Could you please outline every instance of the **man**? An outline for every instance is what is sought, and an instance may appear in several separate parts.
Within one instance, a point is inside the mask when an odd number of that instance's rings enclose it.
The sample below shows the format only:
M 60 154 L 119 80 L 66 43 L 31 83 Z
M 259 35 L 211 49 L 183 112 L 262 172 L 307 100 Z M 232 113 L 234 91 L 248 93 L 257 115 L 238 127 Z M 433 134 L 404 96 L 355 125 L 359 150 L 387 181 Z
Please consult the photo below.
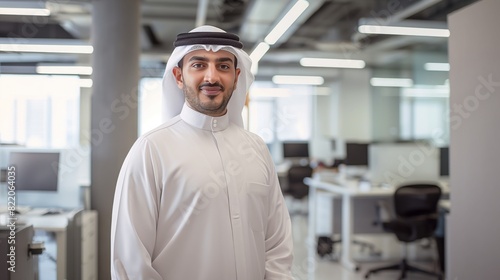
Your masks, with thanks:
M 292 249 L 291 225 L 272 160 L 265 144 L 259 137 L 243 129 L 241 113 L 244 106 L 246 92 L 254 79 L 250 71 L 251 62 L 237 36 L 211 26 L 203 26 L 177 36 L 176 47 L 167 64 L 163 82 L 166 123 L 139 138 L 124 161 L 117 183 L 113 208 L 111 241 L 112 279 L 224 280 L 291 279 Z

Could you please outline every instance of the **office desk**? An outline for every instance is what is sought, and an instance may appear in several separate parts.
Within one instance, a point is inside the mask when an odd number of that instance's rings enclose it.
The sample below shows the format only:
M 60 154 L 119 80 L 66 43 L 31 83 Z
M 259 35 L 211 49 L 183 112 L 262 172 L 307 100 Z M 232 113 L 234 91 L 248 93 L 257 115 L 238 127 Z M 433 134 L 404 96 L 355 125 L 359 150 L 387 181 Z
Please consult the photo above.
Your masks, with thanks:
M 360 268 L 352 258 L 351 253 L 351 246 L 352 242 L 354 217 L 352 203 L 353 198 L 358 197 L 388 197 L 393 195 L 394 191 L 394 187 L 372 187 L 364 188 L 360 186 L 358 180 L 343 180 L 335 181 L 332 176 L 328 176 L 327 179 L 318 174 L 314 174 L 313 178 L 307 178 L 303 181 L 310 186 L 309 191 L 309 203 L 308 240 L 309 244 L 315 244 L 316 232 L 316 201 L 318 192 L 324 192 L 338 194 L 342 196 L 342 246 L 340 262 L 345 267 L 356 272 Z M 315 260 L 315 246 L 309 246 L 308 253 L 308 259 Z M 444 193 L 450 193 L 447 184 L 441 184 Z M 310 280 L 313 273 L 311 265 L 309 270 Z
M 78 280 L 82 279 L 89 280 L 93 280 L 97 279 L 97 212 L 94 210 L 83 210 L 77 209 L 60 214 L 50 215 L 43 215 L 35 208 L 34 210 L 18 216 L 20 222 L 33 225 L 33 229 L 55 233 L 56 240 L 56 268 L 57 280 Z
M 56 266 L 57 268 L 57 280 L 62 280 L 66 279 L 66 263 L 67 257 L 66 253 L 67 231 L 69 220 L 72 214 L 68 213 L 61 214 L 49 215 L 30 214 L 28 211 L 27 213 L 19 216 L 19 220 L 24 223 L 28 224 L 32 224 L 35 230 L 41 230 L 55 233 L 57 246 Z

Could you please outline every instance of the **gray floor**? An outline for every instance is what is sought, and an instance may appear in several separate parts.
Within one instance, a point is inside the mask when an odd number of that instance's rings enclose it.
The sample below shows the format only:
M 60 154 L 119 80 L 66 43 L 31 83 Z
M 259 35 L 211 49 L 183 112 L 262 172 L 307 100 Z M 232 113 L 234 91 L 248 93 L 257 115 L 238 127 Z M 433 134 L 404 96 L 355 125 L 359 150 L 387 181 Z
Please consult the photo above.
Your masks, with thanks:
M 38 242 L 44 242 L 45 248 L 44 252 L 39 256 L 38 267 L 38 278 L 34 279 L 43 280 L 56 280 L 57 276 L 56 260 L 57 256 L 57 249 L 56 242 L 54 234 L 49 233 L 44 231 L 36 231 L 36 236 L 35 234 L 34 240 Z
M 354 244 L 352 253 L 359 261 L 360 271 L 356 272 L 351 271 L 343 267 L 337 260 L 341 248 L 340 244 L 336 244 L 334 248 L 334 255 L 322 258 L 316 257 L 314 261 L 308 260 L 307 255 L 308 248 L 306 243 L 307 237 L 307 214 L 300 215 L 292 215 L 292 226 L 294 241 L 294 264 L 292 270 L 295 280 L 359 280 L 364 279 L 365 272 L 371 268 L 392 264 L 399 261 L 403 253 L 402 247 L 398 241 L 390 234 L 374 235 L 357 235 L 355 239 L 371 242 L 378 250 L 382 252 L 382 256 L 374 256 L 367 250 L 362 250 L 360 246 Z M 40 257 L 39 268 L 40 280 L 56 280 L 56 266 L 55 261 L 56 249 L 54 236 L 43 232 L 37 232 L 36 241 L 44 241 L 46 246 L 46 251 Z M 410 262 L 420 267 L 432 270 L 438 270 L 437 266 L 435 250 L 431 243 L 431 248 L 425 249 L 418 245 L 408 251 L 412 257 Z M 380 280 L 399 279 L 399 272 L 380 272 L 371 276 L 369 279 L 374 280 Z M 307 212 L 307 203 L 300 204 L 294 203 L 292 205 L 287 197 L 287 203 L 291 213 L 297 210 L 300 212 Z M 406 279 L 411 280 L 431 280 L 437 278 L 413 273 L 409 273 Z M 308 271 L 309 265 L 314 265 L 314 277 L 308 278 Z
M 392 264 L 398 262 L 403 253 L 403 248 L 395 238 L 389 234 L 381 234 L 373 236 L 365 235 L 355 237 L 358 239 L 371 242 L 383 253 L 379 256 L 375 256 L 369 253 L 368 250 L 361 250 L 359 246 L 354 244 L 352 254 L 359 261 L 360 269 L 358 272 L 350 271 L 337 262 L 337 258 L 341 249 L 339 244 L 335 246 L 335 251 L 332 257 L 327 256 L 323 258 L 316 257 L 314 261 L 308 260 L 307 255 L 307 215 L 292 215 L 292 224 L 294 239 L 294 264 L 292 270 L 296 280 L 325 280 L 329 279 L 342 280 L 357 280 L 364 279 L 365 273 L 371 268 Z M 438 271 L 434 244 L 430 244 L 430 247 L 426 249 L 422 244 L 418 244 L 409 250 L 410 263 L 429 270 Z M 371 275 L 369 279 L 376 280 L 399 279 L 399 272 L 393 271 L 386 271 Z M 436 279 L 438 278 L 410 272 L 405 279 L 414 280 Z M 314 270 L 314 278 L 308 278 L 308 267 L 315 261 Z

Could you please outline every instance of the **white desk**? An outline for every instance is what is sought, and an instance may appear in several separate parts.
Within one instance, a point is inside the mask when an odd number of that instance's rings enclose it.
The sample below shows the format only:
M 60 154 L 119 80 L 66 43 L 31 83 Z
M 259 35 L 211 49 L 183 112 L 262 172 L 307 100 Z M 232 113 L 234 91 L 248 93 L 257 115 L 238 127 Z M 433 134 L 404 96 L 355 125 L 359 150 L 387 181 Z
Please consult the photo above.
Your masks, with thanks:
M 285 161 L 281 163 L 275 165 L 275 169 L 279 177 L 286 177 L 288 173 L 288 171 L 292 165 L 291 162 L 287 161 Z
M 347 180 L 344 182 L 335 182 L 332 176 L 328 176 L 328 181 L 323 180 L 317 174 L 311 178 L 307 178 L 303 181 L 310 186 L 309 191 L 309 198 L 308 244 L 316 244 L 315 237 L 316 239 L 316 201 L 318 192 L 326 192 L 338 194 L 342 195 L 342 248 L 340 261 L 342 265 L 351 270 L 355 271 L 360 268 L 352 258 L 351 253 L 351 248 L 353 232 L 353 225 L 354 219 L 352 201 L 354 197 L 386 197 L 394 195 L 394 187 L 374 187 L 363 189 L 358 186 L 358 181 L 354 180 Z M 309 245 L 308 254 L 308 260 L 315 260 L 316 248 Z M 309 279 L 313 279 L 314 272 L 313 265 L 309 265 Z M 448 185 L 442 184 L 443 193 L 449 193 Z
M 441 199 L 439 203 L 439 207 L 445 211 L 447 212 L 445 213 L 450 213 L 451 209 L 451 203 L 450 199 Z

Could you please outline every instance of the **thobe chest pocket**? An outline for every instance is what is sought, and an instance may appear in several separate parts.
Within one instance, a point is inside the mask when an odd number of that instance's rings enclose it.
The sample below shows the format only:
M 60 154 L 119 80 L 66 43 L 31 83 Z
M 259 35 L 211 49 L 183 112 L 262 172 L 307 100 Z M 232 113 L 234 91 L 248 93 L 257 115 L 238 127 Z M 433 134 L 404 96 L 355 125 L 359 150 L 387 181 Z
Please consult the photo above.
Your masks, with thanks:
M 269 210 L 269 202 L 270 186 L 263 184 L 254 182 L 250 182 L 246 184 L 244 189 L 243 202 L 246 206 L 246 213 L 250 227 L 255 231 L 265 231 L 265 229 L 267 222 Z

